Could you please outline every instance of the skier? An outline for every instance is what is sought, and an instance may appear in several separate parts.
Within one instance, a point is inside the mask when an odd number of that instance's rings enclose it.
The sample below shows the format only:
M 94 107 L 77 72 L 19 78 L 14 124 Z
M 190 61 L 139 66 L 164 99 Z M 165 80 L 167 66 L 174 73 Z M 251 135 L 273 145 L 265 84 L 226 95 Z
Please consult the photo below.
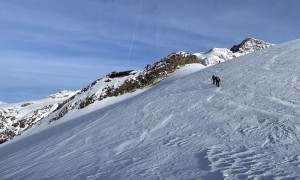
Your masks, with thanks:
M 214 84 L 216 84 L 216 76 L 213 75 L 212 77 L 213 83 Z
M 220 79 L 217 75 L 215 78 L 217 88 L 218 87 L 220 86 Z

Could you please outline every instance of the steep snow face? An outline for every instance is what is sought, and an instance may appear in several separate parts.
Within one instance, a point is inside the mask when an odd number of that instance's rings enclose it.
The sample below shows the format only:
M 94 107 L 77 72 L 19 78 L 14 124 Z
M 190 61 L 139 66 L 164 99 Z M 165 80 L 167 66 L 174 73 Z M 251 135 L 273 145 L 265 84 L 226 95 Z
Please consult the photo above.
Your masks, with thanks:
M 0 146 L 0 179 L 126 179 L 229 179 L 300 179 L 300 121 L 300 95 L 299 91 L 300 83 L 300 39 L 246 55 L 196 72 L 187 76 L 170 77 L 153 87 L 133 97 L 108 106 L 103 106 L 104 101 L 112 100 L 116 97 L 110 97 L 90 105 L 95 111 L 76 118 L 71 113 L 50 125 L 47 129 L 36 134 L 27 135 L 18 137 Z M 212 85 L 211 77 L 214 73 L 221 78 L 221 88 Z
M 36 101 L 17 103 L 12 104 L 10 103 L 4 103 L 0 104 L 0 144 L 12 138 L 17 135 L 19 135 L 23 132 L 31 127 L 45 117 L 46 117 L 53 111 L 57 108 L 59 104 L 68 98 L 77 93 L 70 91 L 62 91 L 58 93 L 50 96 L 45 99 L 40 100 Z
M 241 44 L 235 45 L 230 49 L 224 48 L 214 48 L 206 52 L 202 53 L 197 53 L 193 54 L 196 55 L 200 60 L 201 58 L 201 63 L 206 66 L 210 66 L 213 65 L 218 64 L 227 60 L 235 58 L 246 54 L 273 46 L 274 44 L 267 43 L 261 40 L 256 39 L 252 38 L 247 38 L 240 43 Z

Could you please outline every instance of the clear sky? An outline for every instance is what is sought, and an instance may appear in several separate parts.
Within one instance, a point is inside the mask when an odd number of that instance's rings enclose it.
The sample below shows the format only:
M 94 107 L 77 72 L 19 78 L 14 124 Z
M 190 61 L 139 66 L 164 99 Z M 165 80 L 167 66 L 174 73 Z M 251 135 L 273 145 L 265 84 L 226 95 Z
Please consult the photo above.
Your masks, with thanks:
M 80 89 L 97 79 L 112 71 L 139 69 L 158 60 L 175 51 L 181 50 L 193 53 L 208 50 L 213 47 L 229 47 L 240 42 L 247 37 L 252 37 L 276 44 L 300 38 L 300 20 L 300 0 L 0 0 L 0 101 L 15 102 L 39 99 L 62 90 L 75 90 Z

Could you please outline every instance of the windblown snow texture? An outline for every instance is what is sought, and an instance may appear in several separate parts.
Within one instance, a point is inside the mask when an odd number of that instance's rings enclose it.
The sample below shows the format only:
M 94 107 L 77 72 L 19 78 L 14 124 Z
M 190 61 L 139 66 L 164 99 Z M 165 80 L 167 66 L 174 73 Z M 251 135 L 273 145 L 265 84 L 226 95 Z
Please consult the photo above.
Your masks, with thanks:
M 180 69 L 171 76 L 155 86 L 128 98 L 124 95 L 119 97 L 108 98 L 104 101 L 98 102 L 88 107 L 96 111 L 84 114 L 85 109 L 80 110 L 83 116 L 68 115 L 44 130 L 36 133 L 26 134 L 0 146 L 0 179 L 104 179 L 108 180 L 139 179 L 262 179 L 300 179 L 300 124 L 299 120 L 300 114 L 300 39 L 259 51 L 204 69 L 196 71 L 193 65 Z M 221 88 L 214 87 L 210 78 L 214 74 L 221 78 Z M 114 101 L 121 97 L 125 100 L 105 106 L 107 102 Z M 189 67 L 197 72 L 187 75 Z

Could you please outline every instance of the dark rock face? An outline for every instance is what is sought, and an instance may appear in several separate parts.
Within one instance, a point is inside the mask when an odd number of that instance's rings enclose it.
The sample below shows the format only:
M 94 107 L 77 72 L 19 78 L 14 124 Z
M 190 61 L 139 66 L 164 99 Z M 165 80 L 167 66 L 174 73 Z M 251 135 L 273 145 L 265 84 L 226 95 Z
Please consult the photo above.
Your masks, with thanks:
M 265 42 L 261 40 L 251 38 L 247 38 L 240 43 L 241 44 L 235 45 L 230 49 L 233 53 L 234 53 L 238 52 L 243 54 L 247 54 L 247 53 L 263 49 L 267 48 L 273 45 Z
M 118 72 L 113 72 L 107 75 L 107 77 L 111 78 L 122 77 L 130 75 L 130 73 L 134 70 L 130 70 L 126 71 Z
M 200 63 L 199 59 L 194 55 L 188 53 L 182 52 L 178 52 L 170 55 L 157 62 L 152 65 L 148 65 L 143 69 L 139 71 L 134 71 L 132 70 L 120 72 L 113 72 L 102 78 L 95 81 L 83 89 L 74 96 L 59 105 L 56 109 L 54 113 L 54 117 L 50 121 L 50 122 L 58 120 L 66 114 L 73 109 L 81 109 L 86 107 L 96 101 L 100 101 L 108 97 L 119 96 L 123 94 L 133 92 L 138 89 L 142 89 L 156 84 L 167 77 L 171 73 L 175 71 L 178 68 L 187 64 L 196 63 Z M 108 84 L 114 80 L 116 80 L 119 78 L 125 78 L 124 82 L 116 86 L 110 85 Z M 101 90 L 99 88 L 100 93 L 91 93 L 88 91 L 94 90 L 95 87 L 101 84 L 107 85 Z

